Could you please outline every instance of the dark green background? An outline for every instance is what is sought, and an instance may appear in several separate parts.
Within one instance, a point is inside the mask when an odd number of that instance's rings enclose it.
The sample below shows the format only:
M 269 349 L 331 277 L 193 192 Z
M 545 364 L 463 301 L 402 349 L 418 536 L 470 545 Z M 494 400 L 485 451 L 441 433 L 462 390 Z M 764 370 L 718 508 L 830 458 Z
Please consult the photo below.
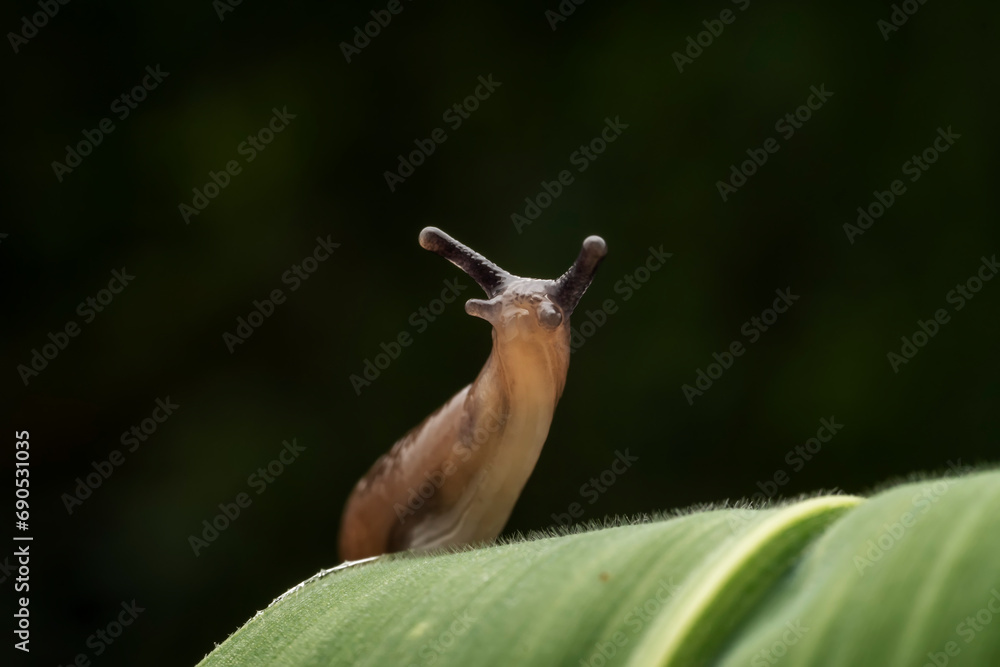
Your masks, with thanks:
M 944 296 L 1000 249 L 996 224 L 995 7 L 928 2 L 886 42 L 875 24 L 892 10 L 883 3 L 752 3 L 682 74 L 671 56 L 731 3 L 585 3 L 553 32 L 543 13 L 558 3 L 411 3 L 348 65 L 338 47 L 382 2 L 322 4 L 244 1 L 220 22 L 210 2 L 101 4 L 75 0 L 5 63 L 3 273 L 4 479 L 12 479 L 13 429 L 31 429 L 33 664 L 69 664 L 126 599 L 147 609 L 93 665 L 192 664 L 278 594 L 336 560 L 340 508 L 354 482 L 398 437 L 474 377 L 489 352 L 489 326 L 452 305 L 359 397 L 348 380 L 424 307 L 459 270 L 416 244 L 422 226 L 437 225 L 516 274 L 549 278 L 564 272 L 587 234 L 602 234 L 610 250 L 574 321 L 612 297 L 620 307 L 576 355 L 543 455 L 511 518 L 507 532 L 543 529 L 573 502 L 583 503 L 586 520 L 747 497 L 779 469 L 791 474 L 782 496 L 833 488 L 860 493 L 896 475 L 997 459 L 997 331 L 1000 282 L 991 282 L 958 313 Z M 866 234 L 849 243 L 841 226 L 901 174 L 901 165 L 950 125 L 961 137 Z M 297 118 L 188 226 L 176 208 L 237 154 L 237 145 L 285 105 Z M 182 406 L 70 517 L 60 498 L 166 396 Z M 393 194 L 382 173 L 443 122 L 440 115 L 490 74 L 503 85 Z M 733 340 L 786 286 L 802 298 L 691 407 L 679 389 Z M 15 370 L 57 330 L 123 266 L 137 278 L 26 388 Z M 714 184 L 775 132 L 774 123 L 822 84 L 835 95 L 724 204 Z M 630 127 L 520 235 L 509 218 L 569 164 L 569 155 L 617 115 Z M 109 104 L 158 63 L 171 74 L 60 184 L 50 165 L 109 113 Z M 187 541 L 294 437 L 307 450 L 197 558 Z M 289 299 L 232 355 L 221 340 L 260 298 L 283 286 Z M 953 319 L 896 374 L 885 357 L 940 307 Z M 280 276 L 327 235 L 342 246 L 298 291 L 289 293 Z M 626 302 L 613 286 L 660 245 L 674 257 Z M 832 416 L 845 428 L 797 473 L 783 459 Z M 591 505 L 580 489 L 625 449 L 640 460 Z M 5 34 L 38 7 L 19 0 L 0 14 Z M 6 637 L 13 589 L 3 580 Z

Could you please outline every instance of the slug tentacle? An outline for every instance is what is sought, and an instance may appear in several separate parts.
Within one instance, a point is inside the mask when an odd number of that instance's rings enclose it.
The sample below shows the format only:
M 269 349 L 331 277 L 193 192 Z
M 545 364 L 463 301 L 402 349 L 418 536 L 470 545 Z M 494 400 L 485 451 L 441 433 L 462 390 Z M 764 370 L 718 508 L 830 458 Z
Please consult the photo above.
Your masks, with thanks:
M 607 248 L 603 239 L 598 236 L 590 236 L 584 240 L 581 250 L 574 264 L 560 278 L 555 281 L 556 285 L 554 297 L 567 315 L 571 314 L 587 289 L 592 281 L 598 266 L 607 253 Z
M 497 295 L 513 276 L 483 256 L 457 241 L 442 231 L 434 227 L 425 227 L 420 234 L 419 241 L 421 246 L 446 258 L 460 268 L 477 282 L 491 298 Z
M 515 276 L 436 228 L 426 227 L 419 236 L 420 245 L 448 259 L 478 282 L 489 298 L 467 300 L 466 313 L 487 320 L 493 327 L 493 350 L 475 380 L 399 440 L 356 485 L 345 506 L 340 529 L 340 554 L 347 561 L 394 551 L 455 546 L 493 539 L 501 532 L 538 459 L 566 381 L 570 355 L 570 317 L 590 283 L 608 248 L 601 237 L 588 236 L 574 264 L 557 280 L 540 280 Z
M 502 310 L 502 304 L 497 297 L 489 300 L 470 299 L 466 302 L 465 309 L 468 314 L 485 320 L 491 323 L 496 324 L 499 320 L 500 314 Z

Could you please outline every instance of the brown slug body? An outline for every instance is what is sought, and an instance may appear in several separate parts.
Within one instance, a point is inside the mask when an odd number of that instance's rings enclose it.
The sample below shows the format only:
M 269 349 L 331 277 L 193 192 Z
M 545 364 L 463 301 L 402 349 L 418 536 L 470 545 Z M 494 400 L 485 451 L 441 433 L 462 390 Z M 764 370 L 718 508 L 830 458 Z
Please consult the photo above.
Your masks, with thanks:
M 570 317 L 606 253 L 606 243 L 598 236 L 588 236 L 574 265 L 556 281 L 515 277 L 434 227 L 425 228 L 420 234 L 420 245 L 445 257 L 472 277 L 487 292 L 488 300 L 469 299 L 465 312 L 492 323 L 493 350 L 476 379 L 403 437 L 360 480 L 349 497 L 341 520 L 340 555 L 343 560 L 354 560 L 389 552 L 461 545 L 494 538 L 501 532 L 538 458 L 566 380 L 570 355 Z

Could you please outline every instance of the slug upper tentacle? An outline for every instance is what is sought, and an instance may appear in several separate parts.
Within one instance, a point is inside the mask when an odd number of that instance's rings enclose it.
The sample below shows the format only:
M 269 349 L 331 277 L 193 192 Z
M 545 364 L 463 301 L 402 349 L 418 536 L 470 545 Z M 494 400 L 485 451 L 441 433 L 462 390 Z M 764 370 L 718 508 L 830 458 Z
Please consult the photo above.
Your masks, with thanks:
M 465 311 L 493 325 L 493 350 L 476 379 L 399 440 L 356 485 L 345 506 L 340 529 L 340 556 L 348 561 L 400 550 L 455 546 L 495 538 L 503 528 L 537 460 L 548 433 L 555 407 L 562 393 L 569 364 L 570 317 L 591 282 L 608 248 L 599 236 L 586 237 L 575 263 L 555 281 L 516 277 L 438 229 L 428 226 L 418 236 L 421 246 L 448 259 L 475 280 L 487 294 L 487 299 L 469 299 Z

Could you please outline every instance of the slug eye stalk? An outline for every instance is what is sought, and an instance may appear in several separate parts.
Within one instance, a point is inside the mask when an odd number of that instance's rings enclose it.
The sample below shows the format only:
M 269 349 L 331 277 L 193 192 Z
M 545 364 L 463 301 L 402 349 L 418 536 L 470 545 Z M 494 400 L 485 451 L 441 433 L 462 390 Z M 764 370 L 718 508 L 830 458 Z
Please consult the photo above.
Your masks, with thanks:
M 559 278 L 555 282 L 555 293 L 551 295 L 564 311 L 567 317 L 573 312 L 592 281 L 599 265 L 607 253 L 607 245 L 601 237 L 593 235 L 585 238 L 580 252 L 574 264 Z
M 491 300 L 502 293 L 514 282 L 529 280 L 512 274 L 436 227 L 426 227 L 420 232 L 419 241 L 421 246 L 438 254 L 452 262 L 478 283 Z M 599 265 L 607 253 L 607 245 L 601 237 L 593 235 L 585 239 L 575 263 L 559 279 L 542 281 L 545 293 L 560 307 L 566 317 L 572 313 L 592 281 Z M 479 316 L 484 302 L 476 299 L 471 314 Z
M 438 254 L 447 259 L 460 268 L 478 283 L 491 299 L 501 292 L 506 284 L 514 278 L 510 273 L 504 270 L 486 258 L 435 227 L 425 227 L 419 235 L 419 242 L 422 247 Z

